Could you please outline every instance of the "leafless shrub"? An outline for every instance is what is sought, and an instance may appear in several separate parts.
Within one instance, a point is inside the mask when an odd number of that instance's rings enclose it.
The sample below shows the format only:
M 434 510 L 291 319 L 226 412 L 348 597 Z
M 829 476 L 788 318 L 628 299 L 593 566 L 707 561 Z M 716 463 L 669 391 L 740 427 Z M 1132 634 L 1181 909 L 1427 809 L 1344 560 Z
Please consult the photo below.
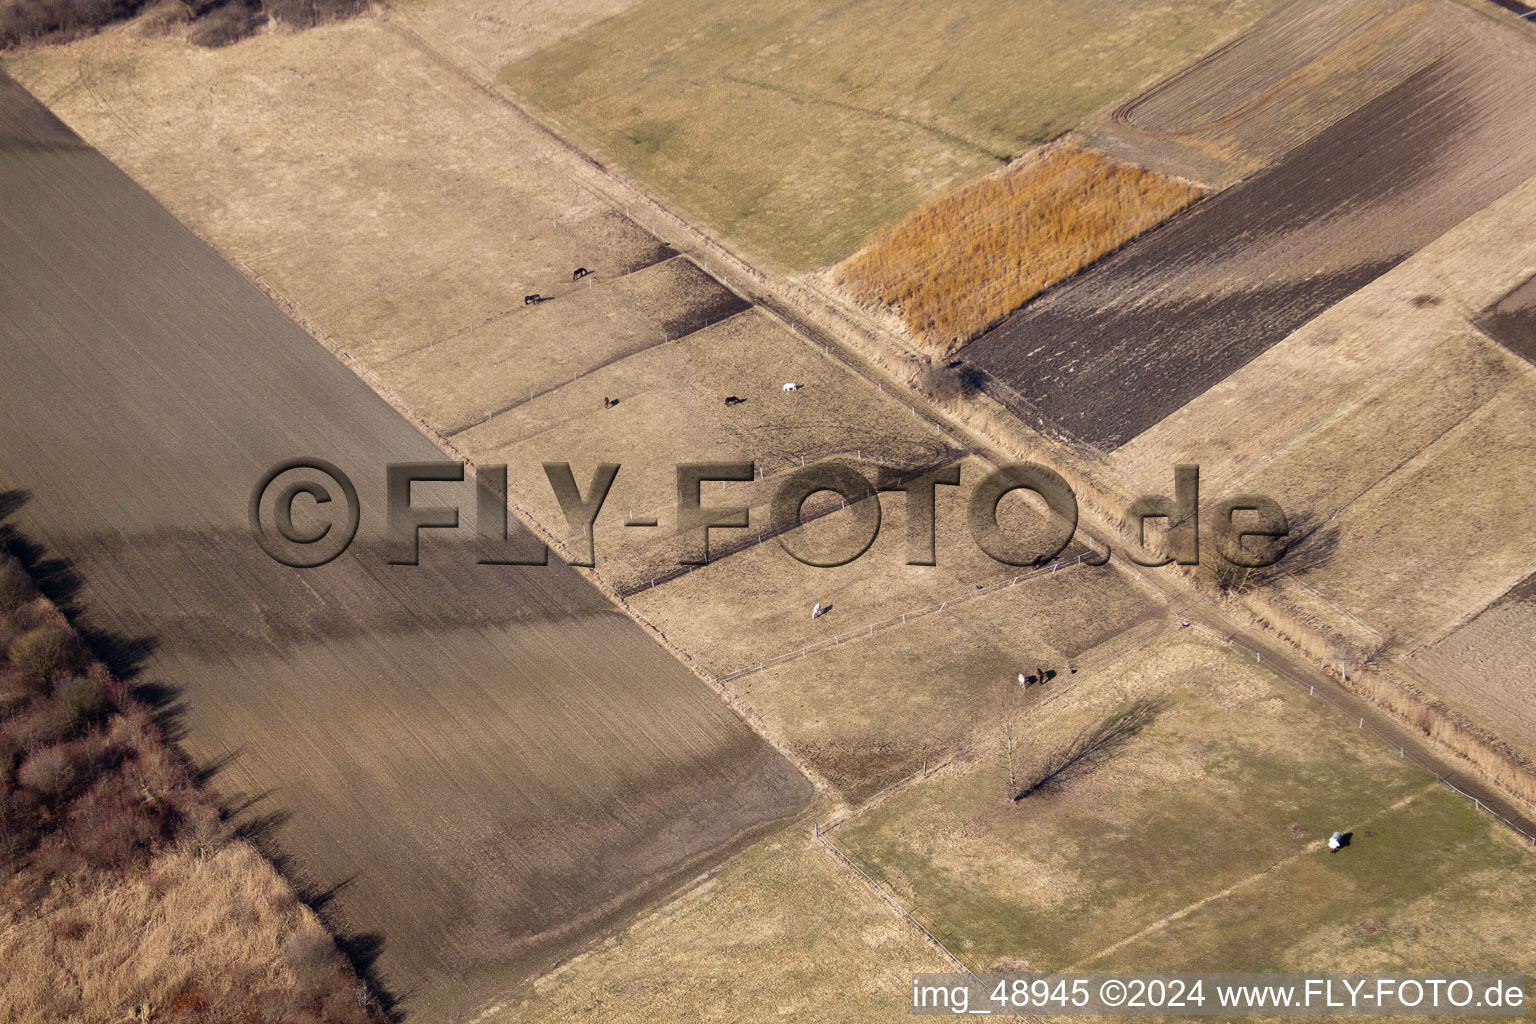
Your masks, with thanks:
M 1260 585 L 1262 578 L 1256 569 L 1236 565 L 1219 556 L 1214 558 L 1210 570 L 1211 579 L 1218 595 L 1227 599 L 1235 598 L 1250 591 Z
M 61 796 L 74 785 L 78 777 L 78 766 L 70 751 L 64 745 L 55 745 L 40 750 L 28 757 L 16 771 L 17 782 L 47 797 Z
M 331 937 L 323 931 L 307 930 L 297 932 L 288 939 L 283 948 L 283 960 L 294 978 L 294 998 L 302 1003 L 319 998 L 333 988 L 339 954 Z
M 111 709 L 111 703 L 102 685 L 97 681 L 82 675 L 72 675 L 54 685 L 53 697 L 56 704 L 74 728 L 80 729 L 101 723 Z
M 219 812 L 213 807 L 206 804 L 201 804 L 189 810 L 183 818 L 180 831 L 182 839 L 201 856 L 207 856 L 223 846 L 229 840 L 229 833 Z
M 281 25 L 297 28 L 306 28 L 354 16 L 364 11 L 365 4 L 359 0 L 264 0 L 263 10 Z
M 62 625 L 45 625 L 29 630 L 10 643 L 8 654 L 14 670 L 23 676 L 45 684 L 57 673 L 78 671 L 84 667 L 84 659 L 78 641 L 72 631 Z
M 321 1001 L 321 1019 L 328 1024 L 367 1024 L 369 1017 L 366 1007 L 359 999 L 359 990 L 355 986 L 349 989 L 338 989 L 327 994 Z
M 8 557 L 0 556 L 0 612 L 10 613 L 34 597 L 35 593 L 31 579 L 18 563 Z
M 51 701 L 34 701 L 26 713 L 7 723 L 5 727 L 6 734 L 13 738 L 21 750 L 30 753 L 59 743 L 69 735 L 72 727 L 67 715 Z
M 0 720 L 13 717 L 26 710 L 33 695 L 33 690 L 22 677 L 8 669 L 2 669 L 0 673 Z
M 949 363 L 925 362 L 920 365 L 915 382 L 921 391 L 938 401 L 948 403 L 957 401 L 974 393 L 978 388 L 973 371 L 962 364 L 959 360 Z
M 100 27 L 127 16 L 138 6 L 135 0 L 0 0 L 0 45 L 15 45 L 54 35 L 68 36 Z

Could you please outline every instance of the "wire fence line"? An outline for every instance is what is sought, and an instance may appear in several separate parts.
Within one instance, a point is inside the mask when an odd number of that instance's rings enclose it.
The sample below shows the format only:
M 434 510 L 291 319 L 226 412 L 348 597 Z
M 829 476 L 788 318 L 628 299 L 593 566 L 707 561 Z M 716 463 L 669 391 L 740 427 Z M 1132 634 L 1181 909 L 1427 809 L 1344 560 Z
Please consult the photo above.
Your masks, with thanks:
M 827 637 L 746 666 L 719 677 L 720 681 L 725 682 L 761 671 L 768 667 L 791 660 L 805 657 L 809 654 L 887 629 L 908 624 L 910 620 L 941 612 L 948 608 L 997 591 L 1010 588 L 1029 580 L 1067 570 L 1084 562 L 1090 552 L 1082 552 L 1072 559 L 1056 562 L 1010 577 L 1003 578 L 990 584 L 977 584 L 974 589 L 958 597 L 933 605 L 902 613 Z
M 1337 701 L 1318 691 L 1316 685 L 1305 681 L 1285 667 L 1283 663 L 1271 658 L 1266 663 L 1263 652 L 1236 640 L 1236 634 L 1227 634 L 1198 623 L 1191 623 L 1191 627 L 1254 656 L 1256 662 L 1266 665 L 1270 671 L 1307 690 L 1309 696 L 1321 700 L 1349 719 L 1357 722 L 1357 729 L 1370 733 L 1388 746 L 1398 746 L 1401 759 L 1413 764 L 1456 793 L 1473 802 L 1477 809 L 1487 813 L 1511 830 L 1536 846 L 1536 835 L 1453 783 L 1454 773 L 1446 773 L 1416 753 L 1408 756 L 1405 744 L 1368 723 L 1365 718 Z M 1341 674 L 1345 674 L 1346 666 L 1341 665 Z
M 881 885 L 838 848 L 818 826 L 814 836 L 832 856 L 855 873 L 887 904 L 916 929 L 957 968 L 971 978 L 977 978 L 976 974 L 938 938 Z M 1015 1012 L 1007 1015 L 1016 1019 L 1033 1022 L 1033 1018 Z
M 971 978 L 978 976 L 889 891 L 835 844 L 830 833 L 845 824 L 892 793 L 918 783 L 954 762 L 964 753 L 973 752 L 968 746 L 964 752 L 956 752 L 943 762 L 931 767 L 925 762 L 922 770 L 887 786 L 848 814 L 814 825 L 813 835 L 832 856 L 855 873 L 881 899 L 917 930 L 953 964 Z M 1408 756 L 1405 745 L 1366 723 L 1365 719 L 1331 698 L 1318 692 L 1315 684 L 1306 682 L 1272 657 L 1266 665 L 1273 672 L 1300 687 L 1306 687 L 1309 696 L 1316 697 L 1358 723 L 1357 728 L 1368 732 L 1389 746 L 1399 745 L 1400 758 L 1413 764 L 1452 791 L 1474 803 L 1477 809 L 1487 813 L 1515 833 L 1536 844 L 1535 836 L 1454 783 L 1452 777 L 1415 755 Z M 1236 635 L 1225 633 L 1181 617 L 1181 624 L 1254 656 L 1256 663 L 1265 664 L 1264 652 L 1237 640 Z M 1003 585 L 1011 586 L 1026 577 L 1017 577 Z M 1034 1020 L 1016 1012 L 1013 1017 L 1027 1021 Z M 867 635 L 855 630 L 852 635 Z
M 706 549 L 704 564 L 681 564 L 647 579 L 618 588 L 620 595 L 626 598 L 655 588 L 658 583 L 666 583 L 734 555 L 759 547 L 767 542 L 807 524 L 847 508 L 848 502 L 845 497 L 836 507 L 830 505 L 806 516 L 802 511 L 793 522 L 778 523 L 757 531 L 755 538 L 750 536 L 718 545 L 713 556 Z M 974 453 L 970 449 L 945 446 L 935 460 L 925 463 L 910 463 L 896 459 L 886 460 L 873 449 L 850 448 L 814 456 L 817 462 L 824 463 L 840 457 L 853 457 L 860 461 L 873 461 L 877 465 L 888 466 L 912 473 L 913 477 L 897 476 L 897 485 L 962 460 Z M 797 457 L 799 468 L 807 465 L 806 456 L 802 455 L 787 459 L 793 468 Z M 770 478 L 759 466 L 759 476 L 752 481 L 737 481 L 741 483 L 763 482 Z M 873 490 L 854 501 L 878 500 L 878 491 Z

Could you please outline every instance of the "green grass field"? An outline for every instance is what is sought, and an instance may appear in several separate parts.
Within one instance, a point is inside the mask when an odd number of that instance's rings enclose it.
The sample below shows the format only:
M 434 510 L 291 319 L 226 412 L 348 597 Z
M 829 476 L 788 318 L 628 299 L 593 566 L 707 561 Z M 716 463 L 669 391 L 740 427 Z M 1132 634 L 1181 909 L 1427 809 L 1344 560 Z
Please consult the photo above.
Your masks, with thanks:
M 887 800 L 833 834 L 840 845 L 975 970 L 1026 965 L 1035 969 L 1246 970 L 1446 969 L 1496 961 L 1504 967 L 1531 962 L 1536 942 L 1519 928 L 1536 904 L 1532 853 L 1499 825 L 1317 700 L 1221 642 L 1178 631 L 1121 662 L 1103 677 L 1066 680 L 1075 692 L 1032 721 L 1035 757 L 1128 699 L 1161 697 L 1166 708 L 1116 759 L 1059 790 L 1009 804 L 1002 758 L 984 754 Z M 1332 856 L 1321 843 L 1336 829 L 1354 833 L 1349 848 Z M 1451 939 L 1443 925 L 1453 915 L 1472 939 Z
M 991 170 L 1178 67 L 1275 7 L 1274 0 L 1168 2 L 1131 6 L 1048 1 L 1027 5 L 997 5 L 971 0 L 939 6 L 899 0 L 871 0 L 832 7 L 803 0 L 718 5 L 699 0 L 649 0 L 503 69 L 502 82 L 555 120 L 596 156 L 627 171 L 695 217 L 778 269 L 804 272 L 848 256 L 872 230 L 895 221 L 938 191 Z

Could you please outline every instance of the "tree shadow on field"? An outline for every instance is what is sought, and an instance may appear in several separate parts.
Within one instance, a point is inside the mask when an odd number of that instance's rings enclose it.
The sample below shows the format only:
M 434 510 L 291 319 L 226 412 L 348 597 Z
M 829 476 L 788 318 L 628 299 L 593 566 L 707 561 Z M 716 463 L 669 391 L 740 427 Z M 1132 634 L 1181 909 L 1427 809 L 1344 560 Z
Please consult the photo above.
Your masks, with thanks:
M 90 626 L 78 600 L 84 583 L 69 559 L 50 556 L 46 548 L 27 537 L 17 525 L 7 521 L 31 501 L 31 493 L 22 489 L 0 490 L 0 551 L 9 553 L 29 575 L 36 589 L 60 611 L 92 654 L 105 665 L 113 677 L 128 684 L 131 697 L 150 710 L 164 740 L 198 788 L 205 790 L 210 781 L 241 755 L 236 750 L 200 766 L 179 747 L 185 736 L 188 707 L 178 687 L 139 678 L 149 657 L 161 646 L 155 637 L 122 635 Z M 308 883 L 292 859 L 277 847 L 276 833 L 291 817 L 291 812 L 280 809 L 252 814 L 251 808 L 273 796 L 271 791 L 221 804 L 220 813 L 236 839 L 249 842 L 273 867 L 302 903 L 314 911 L 388 1020 L 400 1021 L 399 996 L 385 988 L 375 967 L 386 940 L 377 933 L 345 933 L 325 907 L 350 884 L 352 879 L 324 886 Z
M 1290 541 L 1284 554 L 1275 564 L 1260 571 L 1267 581 L 1289 576 L 1302 577 L 1314 574 L 1330 565 L 1338 552 L 1341 534 L 1341 528 L 1335 517 L 1324 517 L 1314 514 L 1303 516 L 1294 523 L 1290 532 Z
M 1141 698 L 1116 710 L 1099 722 L 1083 729 L 1070 742 L 1047 755 L 1046 759 L 1024 782 L 1023 787 L 1010 799 L 1016 803 L 1032 795 L 1060 788 L 1067 783 L 1090 773 L 1111 759 L 1172 703 L 1167 697 Z
M 242 803 L 240 812 L 242 819 L 234 831 L 237 838 L 251 844 L 273 867 L 303 904 L 315 914 L 359 979 L 363 981 L 385 1019 L 396 1024 L 403 1020 L 400 1004 L 411 995 L 411 991 L 397 992 L 386 986 L 378 969 L 378 961 L 385 947 L 385 936 L 376 932 L 348 932 L 331 908 L 333 901 L 350 887 L 356 879 L 355 875 L 327 884 L 314 881 L 293 856 L 280 849 L 278 831 L 293 817 L 290 811 L 276 810 L 254 815 L 244 814 L 253 804 L 271 795 L 270 791 Z
M 49 556 L 45 548 L 27 537 L 14 525 L 6 521 L 31 500 L 31 493 L 22 489 L 0 491 L 0 548 L 12 555 L 26 571 L 39 591 L 55 605 L 99 660 L 103 662 L 117 679 L 132 683 L 157 645 L 153 638 L 145 636 L 133 637 L 95 628 L 86 622 L 77 601 L 83 582 L 69 559 Z M 156 694 L 152 692 L 139 698 L 157 709 L 166 702 L 155 700 Z
M 1250 568 L 1237 565 L 1214 553 L 1209 562 L 1202 556 L 1203 567 L 1208 564 L 1210 576 L 1217 592 L 1225 597 L 1234 597 L 1269 585 L 1287 577 L 1303 580 L 1331 565 L 1338 551 L 1341 527 L 1331 518 L 1313 515 L 1303 517 L 1294 523 L 1287 536 L 1287 547 L 1279 559 L 1272 565 L 1259 568 Z

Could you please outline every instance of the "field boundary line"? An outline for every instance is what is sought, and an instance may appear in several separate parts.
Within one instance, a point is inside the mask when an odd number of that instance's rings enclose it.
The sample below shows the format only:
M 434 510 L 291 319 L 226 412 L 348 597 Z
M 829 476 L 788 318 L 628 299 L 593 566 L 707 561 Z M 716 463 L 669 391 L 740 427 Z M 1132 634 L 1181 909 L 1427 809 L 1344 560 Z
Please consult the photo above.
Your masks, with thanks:
M 762 659 L 755 665 L 748 665 L 720 677 L 722 681 L 730 681 L 787 661 L 806 657 L 810 654 L 864 637 L 871 636 L 874 632 L 908 624 L 908 620 L 942 612 L 952 605 L 959 605 L 1039 577 L 1067 571 L 1083 563 L 1087 551 L 1066 562 L 1056 562 L 988 584 L 979 584 L 959 597 L 914 610 L 893 615 L 790 650 L 770 658 Z
M 835 859 L 851 870 L 871 888 L 879 898 L 895 911 L 902 919 L 915 928 L 960 971 L 973 979 L 977 977 L 976 973 L 957 956 L 890 893 L 842 851 L 818 828 L 813 836 Z M 1012 1013 L 1007 1016 L 1035 1024 L 1035 1019 L 1018 1013 Z
M 608 367 L 661 347 L 677 343 L 703 331 L 748 312 L 753 307 L 750 303 L 743 307 L 713 320 L 706 320 L 703 325 L 674 336 L 664 331 L 660 340 L 652 338 L 615 353 L 575 375 L 536 391 L 530 392 L 526 398 L 518 398 L 491 411 L 471 422 L 446 431 L 445 436 L 455 437 L 481 426 L 505 414 L 575 383 Z
M 491 313 L 475 323 L 453 330 L 439 338 L 395 352 L 389 358 L 390 362 L 431 349 L 496 323 L 518 313 L 527 311 L 527 306 L 519 304 L 506 309 Z M 672 254 L 640 267 L 614 275 L 593 280 L 592 275 L 585 279 L 589 284 L 579 286 L 573 285 L 560 294 L 544 296 L 544 301 L 566 297 L 575 291 L 589 287 L 593 284 L 604 284 L 621 282 L 634 275 L 670 262 L 687 254 L 673 250 Z M 299 243 L 291 243 L 249 258 L 259 258 L 290 247 Z
M 1398 745 L 1401 758 L 1435 778 L 1437 784 L 1443 784 L 1453 791 L 1474 803 L 1478 810 L 1485 812 L 1536 847 L 1536 835 L 1489 805 L 1481 799 L 1451 781 L 1455 776 L 1455 772 L 1446 772 L 1420 758 L 1418 749 L 1413 756 L 1407 755 L 1407 744 L 1385 733 L 1324 693 L 1318 692 L 1316 684 L 1307 683 L 1285 667 L 1282 660 L 1272 656 L 1268 662 L 1263 661 L 1265 652 L 1238 640 L 1236 633 L 1227 633 L 1199 622 L 1191 622 L 1192 628 L 1219 640 L 1225 644 L 1254 655 L 1256 662 L 1265 664 L 1272 673 L 1308 690 L 1308 696 L 1317 698 L 1348 719 L 1358 721 L 1357 728 L 1369 733 L 1388 748 Z M 1366 699 L 1358 698 L 1376 713 L 1392 716 L 1388 712 Z M 1347 680 L 1348 666 L 1340 665 L 1341 676 Z
M 748 538 L 735 542 L 726 541 L 717 547 L 718 554 L 710 557 L 706 551 L 707 562 L 700 564 L 677 565 L 644 581 L 616 588 L 622 596 L 629 597 L 654 589 L 658 583 L 664 584 L 683 577 L 697 570 L 759 547 L 808 523 L 843 510 L 848 506 L 846 502 L 835 509 L 830 507 L 807 516 L 803 514 L 794 525 L 771 526 L 766 529 L 759 529 L 755 540 Z M 946 446 L 943 455 L 936 462 L 900 467 L 919 475 L 962 461 L 976 453 L 969 449 Z M 856 454 L 858 461 L 865 461 L 864 452 L 872 449 L 846 449 L 817 455 L 816 464 L 824 463 Z M 854 503 L 871 499 L 878 500 L 879 492 L 872 487 L 869 493 L 854 499 Z M 875 456 L 876 465 L 895 466 L 896 462 L 887 462 Z M 763 482 L 771 478 L 765 473 L 753 481 L 740 482 Z M 801 467 L 807 465 L 801 456 Z

